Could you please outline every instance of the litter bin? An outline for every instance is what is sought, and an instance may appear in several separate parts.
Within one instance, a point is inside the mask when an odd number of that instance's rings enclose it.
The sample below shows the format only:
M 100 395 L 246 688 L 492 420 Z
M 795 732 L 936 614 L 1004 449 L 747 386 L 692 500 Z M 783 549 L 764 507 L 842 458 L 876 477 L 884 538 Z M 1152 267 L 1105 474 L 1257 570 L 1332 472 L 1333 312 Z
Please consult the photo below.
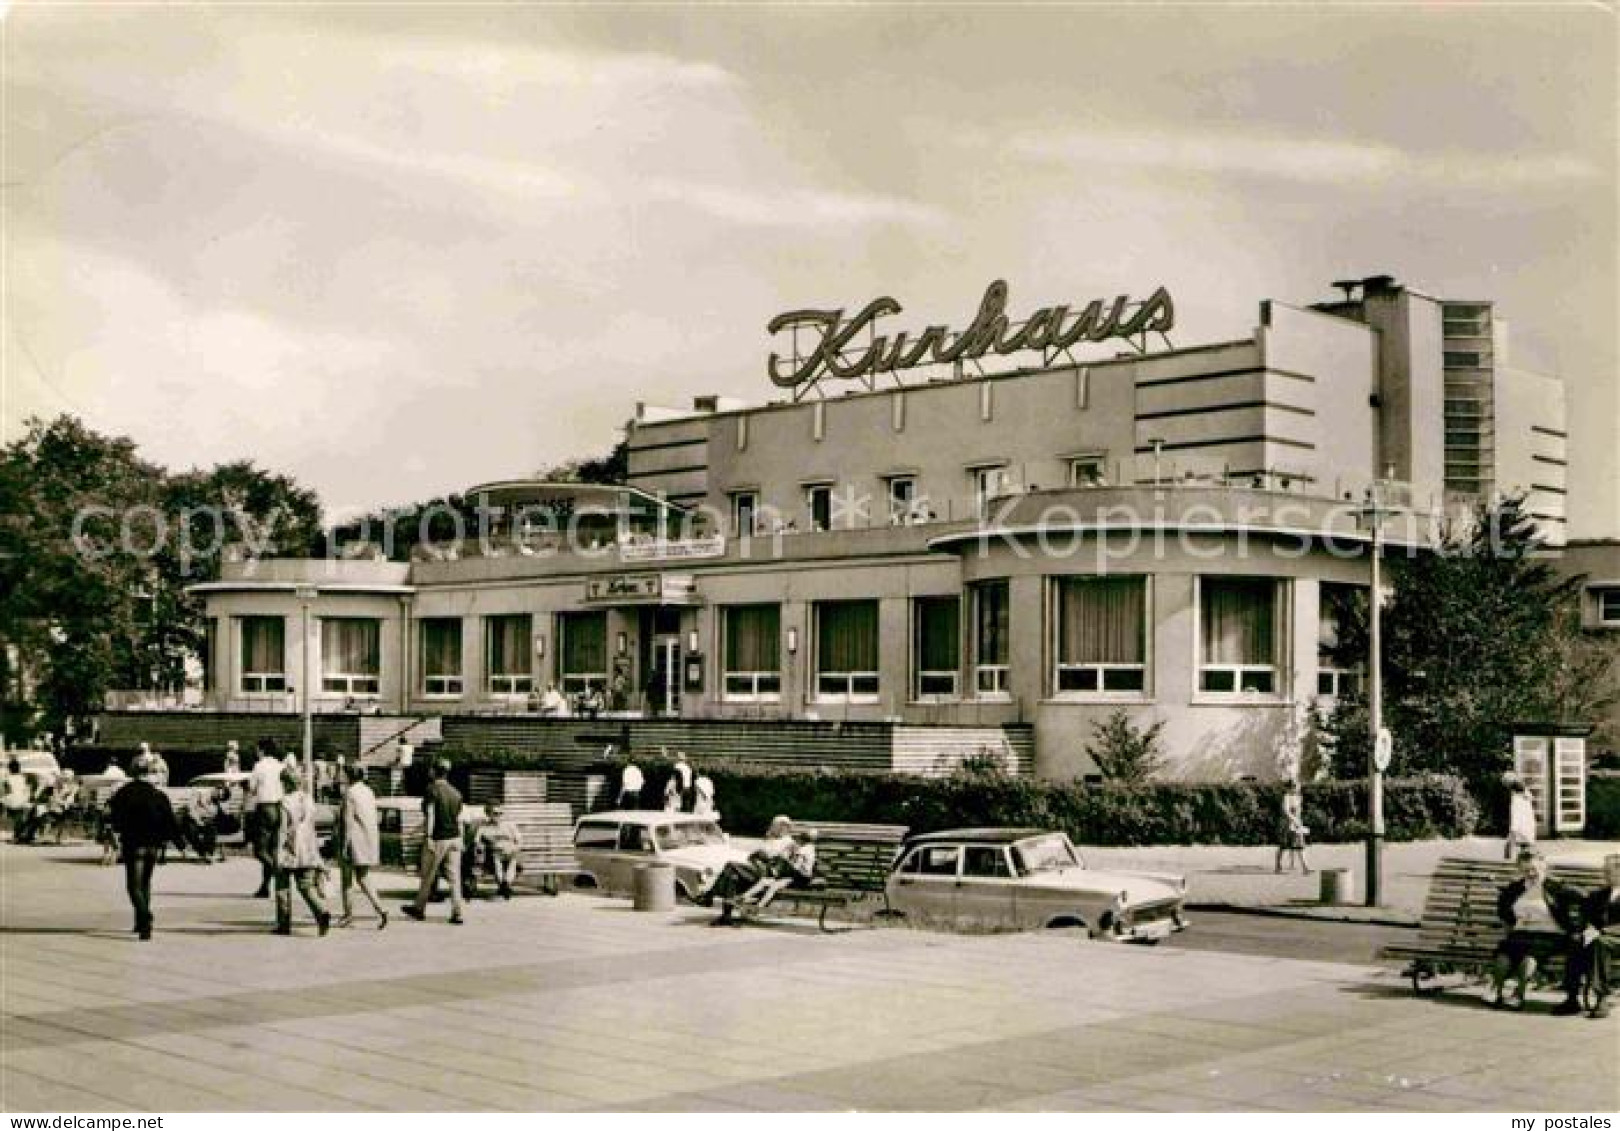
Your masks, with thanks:
M 675 869 L 671 864 L 651 863 L 635 866 L 633 883 L 633 904 L 636 911 L 669 911 L 675 908 Z
M 1324 905 L 1337 905 L 1348 902 L 1349 890 L 1349 868 L 1330 868 L 1320 870 L 1320 887 L 1319 902 Z

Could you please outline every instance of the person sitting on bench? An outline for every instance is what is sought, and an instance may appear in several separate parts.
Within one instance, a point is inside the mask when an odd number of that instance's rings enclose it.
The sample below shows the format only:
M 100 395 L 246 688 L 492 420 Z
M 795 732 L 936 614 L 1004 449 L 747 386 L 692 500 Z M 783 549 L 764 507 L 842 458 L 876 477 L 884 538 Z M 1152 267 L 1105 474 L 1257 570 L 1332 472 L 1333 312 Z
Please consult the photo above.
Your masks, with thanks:
M 778 859 L 769 866 L 766 874 L 750 888 L 738 897 L 737 903 L 756 911 L 764 909 L 782 890 L 792 887 L 801 888 L 810 886 L 815 877 L 817 832 L 808 828 L 797 836 L 794 846 L 787 855 Z
M 1579 921 L 1571 926 L 1564 989 L 1567 998 L 1552 1010 L 1555 1015 L 1572 1016 L 1581 1013 L 1580 994 L 1584 982 L 1589 979 L 1592 992 L 1591 1018 L 1606 1018 L 1610 1011 L 1608 999 L 1612 988 L 1611 969 L 1615 950 L 1620 948 L 1620 853 L 1605 856 L 1603 885 L 1585 896 L 1580 905 Z
M 487 821 L 479 828 L 477 837 L 485 858 L 491 865 L 499 894 L 504 900 L 512 897 L 512 882 L 516 877 L 521 846 L 520 831 L 515 823 L 503 817 L 503 811 L 499 802 L 486 805 Z
M 724 910 L 714 925 L 720 925 L 732 922 L 735 900 L 768 875 L 774 863 L 788 856 L 796 846 L 792 833 L 792 821 L 783 814 L 773 819 L 761 844 L 744 862 L 729 862 L 711 884 L 697 896 L 697 902 L 706 906 L 720 901 Z
M 1534 977 L 1538 965 L 1564 948 L 1564 904 L 1568 894 L 1557 881 L 1548 879 L 1546 860 L 1533 849 L 1524 849 L 1518 857 L 1519 878 L 1503 887 L 1497 899 L 1497 916 L 1508 928 L 1507 934 L 1498 945 L 1493 961 L 1491 1004 L 1497 1008 L 1523 1009 L 1526 992 Z M 1517 980 L 1512 999 L 1505 998 L 1504 987 L 1510 974 Z

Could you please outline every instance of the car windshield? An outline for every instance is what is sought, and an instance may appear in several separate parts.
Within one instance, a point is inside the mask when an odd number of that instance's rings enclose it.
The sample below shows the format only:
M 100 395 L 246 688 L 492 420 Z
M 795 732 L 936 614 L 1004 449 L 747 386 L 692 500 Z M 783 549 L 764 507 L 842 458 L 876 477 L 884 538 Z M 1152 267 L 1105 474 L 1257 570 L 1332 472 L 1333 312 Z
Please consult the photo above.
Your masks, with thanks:
M 656 838 L 660 850 L 666 851 L 676 849 L 725 844 L 725 837 L 718 825 L 711 821 L 689 821 L 657 827 Z
M 1014 847 L 1014 854 L 1023 871 L 1027 873 L 1047 872 L 1083 865 L 1077 853 L 1064 835 L 1055 833 L 1020 841 Z

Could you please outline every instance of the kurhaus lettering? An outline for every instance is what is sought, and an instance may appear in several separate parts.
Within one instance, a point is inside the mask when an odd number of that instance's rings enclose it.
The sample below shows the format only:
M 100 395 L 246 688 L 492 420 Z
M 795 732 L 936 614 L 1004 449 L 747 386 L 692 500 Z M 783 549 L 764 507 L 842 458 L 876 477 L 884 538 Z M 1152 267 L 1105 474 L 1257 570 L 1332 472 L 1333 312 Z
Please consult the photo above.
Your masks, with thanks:
M 767 326 L 771 334 L 803 329 L 821 334 L 814 350 L 802 358 L 770 354 L 768 370 L 771 381 L 779 387 L 795 388 L 825 377 L 857 379 L 920 366 L 978 359 L 988 353 L 1007 354 L 1024 350 L 1062 350 L 1078 344 L 1172 329 L 1175 311 L 1170 294 L 1161 286 L 1146 300 L 1136 304 L 1127 296 L 1119 296 L 1110 304 L 1097 299 L 1075 313 L 1063 305 L 1039 309 L 1021 324 L 1013 324 L 1005 314 L 1008 290 L 1005 280 L 996 280 L 987 288 L 975 317 L 967 329 L 956 334 L 944 326 L 930 326 L 914 340 L 904 330 L 892 338 L 877 334 L 858 352 L 857 339 L 874 329 L 878 319 L 901 312 L 902 306 L 892 297 L 877 298 L 848 320 L 844 310 L 796 310 L 777 315 Z

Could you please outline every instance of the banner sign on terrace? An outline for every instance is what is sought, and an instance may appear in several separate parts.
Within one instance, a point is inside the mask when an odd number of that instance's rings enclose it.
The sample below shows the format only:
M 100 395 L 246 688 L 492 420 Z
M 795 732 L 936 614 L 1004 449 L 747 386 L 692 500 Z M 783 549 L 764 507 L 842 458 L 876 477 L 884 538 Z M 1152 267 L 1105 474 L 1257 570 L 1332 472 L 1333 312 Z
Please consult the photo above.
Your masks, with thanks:
M 1039 349 L 1048 360 L 1077 345 L 1111 339 L 1143 338 L 1150 333 L 1166 333 L 1174 325 L 1174 306 L 1170 295 L 1162 286 L 1141 302 L 1120 295 L 1110 303 L 1096 299 L 1077 311 L 1063 305 L 1039 309 L 1021 323 L 1012 322 L 1005 313 L 1009 288 L 1003 279 L 989 285 L 976 315 L 966 330 L 954 331 L 945 326 L 930 326 L 913 340 L 906 330 L 891 337 L 876 332 L 877 320 L 903 311 L 898 301 L 888 296 L 875 299 L 851 318 L 843 310 L 796 310 L 777 315 L 768 325 L 769 334 L 792 333 L 793 348 L 787 356 L 771 353 L 768 364 L 769 379 L 778 387 L 794 389 L 797 397 L 824 378 L 861 381 L 873 388 L 876 377 L 916 367 L 975 361 L 990 353 L 1001 355 Z M 809 353 L 800 352 L 800 332 L 816 335 Z

